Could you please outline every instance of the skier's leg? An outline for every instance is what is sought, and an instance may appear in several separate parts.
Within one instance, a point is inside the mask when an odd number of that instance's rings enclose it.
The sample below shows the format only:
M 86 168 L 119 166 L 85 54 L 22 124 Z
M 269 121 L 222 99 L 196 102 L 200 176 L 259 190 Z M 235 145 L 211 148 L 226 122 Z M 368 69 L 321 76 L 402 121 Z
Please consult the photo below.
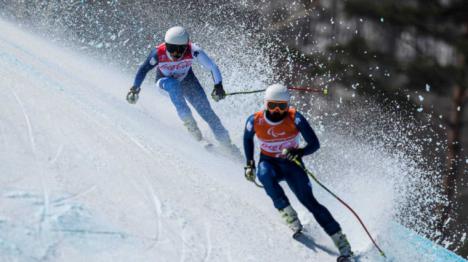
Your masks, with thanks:
M 279 184 L 280 176 L 275 169 L 274 165 L 268 161 L 264 160 L 260 160 L 257 171 L 257 176 L 259 180 L 263 185 L 266 192 L 273 202 L 274 206 L 279 210 L 283 209 L 290 205 L 289 201 L 283 190 Z
M 281 166 L 281 171 L 288 170 L 289 172 L 285 177 L 288 184 L 301 203 L 312 213 L 317 221 L 332 239 L 340 254 L 338 261 L 349 261 L 349 259 L 353 254 L 350 244 L 345 234 L 342 233 L 341 228 L 337 221 L 333 217 L 326 207 L 325 207 L 318 202 L 313 195 L 309 178 L 303 169 L 293 163 L 286 163 Z
M 299 220 L 296 212 L 290 204 L 288 199 L 283 190 L 279 184 L 282 176 L 275 169 L 275 165 L 269 162 L 264 160 L 260 160 L 258 167 L 257 176 L 260 181 L 263 185 L 266 192 L 272 200 L 274 205 L 278 210 L 281 217 L 291 230 L 296 234 L 302 230 L 302 226 Z
M 281 170 L 286 173 L 285 177 L 286 181 L 298 199 L 313 215 L 317 221 L 326 232 L 327 234 L 331 236 L 341 230 L 341 227 L 333 217 L 326 207 L 325 207 L 318 202 L 313 195 L 310 181 L 307 175 L 303 169 L 295 164 L 291 162 L 286 162 L 281 164 Z
M 203 89 L 197 78 L 194 75 L 191 71 L 187 76 L 182 82 L 185 97 L 192 105 L 203 119 L 207 122 L 210 127 L 216 138 L 221 144 L 226 145 L 231 145 L 231 140 L 229 136 L 228 132 L 221 122 L 219 118 L 213 110 Z
M 161 77 L 157 82 L 157 86 L 158 86 L 169 93 L 170 98 L 172 102 L 176 108 L 177 113 L 179 117 L 184 123 L 184 124 L 192 136 L 197 140 L 201 140 L 202 136 L 189 107 L 185 100 L 182 88 L 180 82 L 173 78 L 167 77 Z
M 158 80 L 157 85 L 164 90 L 167 91 L 170 97 L 171 101 L 175 107 L 178 115 L 181 120 L 184 120 L 188 118 L 193 118 L 191 111 L 187 104 L 183 95 L 182 86 L 181 88 L 180 82 L 173 78 L 167 77 L 163 77 Z

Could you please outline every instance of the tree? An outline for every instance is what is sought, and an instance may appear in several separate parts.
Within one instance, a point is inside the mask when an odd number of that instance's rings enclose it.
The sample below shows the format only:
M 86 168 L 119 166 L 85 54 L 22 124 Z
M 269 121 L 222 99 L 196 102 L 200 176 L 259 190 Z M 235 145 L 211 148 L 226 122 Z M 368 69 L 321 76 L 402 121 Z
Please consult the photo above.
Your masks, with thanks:
M 341 45 L 328 47 L 334 58 L 329 65 L 332 71 L 341 75 L 337 82 L 350 86 L 359 82 L 363 93 L 379 93 L 384 97 L 391 97 L 403 101 L 410 94 L 425 87 L 430 88 L 432 92 L 441 97 L 450 97 L 450 109 L 446 110 L 442 107 L 433 107 L 435 114 L 448 116 L 446 127 L 447 144 L 446 171 L 442 182 L 449 205 L 442 207 L 439 228 L 444 234 L 442 239 L 451 236 L 445 225 L 449 217 L 454 216 L 457 183 L 464 171 L 462 137 L 463 117 L 468 95 L 468 70 L 466 62 L 468 54 L 468 1 L 459 0 L 444 1 L 430 0 L 416 0 L 404 1 L 384 0 L 380 1 L 364 0 L 354 0 L 345 2 L 344 10 L 349 17 L 354 18 L 365 19 L 370 30 L 365 33 L 357 34 Z

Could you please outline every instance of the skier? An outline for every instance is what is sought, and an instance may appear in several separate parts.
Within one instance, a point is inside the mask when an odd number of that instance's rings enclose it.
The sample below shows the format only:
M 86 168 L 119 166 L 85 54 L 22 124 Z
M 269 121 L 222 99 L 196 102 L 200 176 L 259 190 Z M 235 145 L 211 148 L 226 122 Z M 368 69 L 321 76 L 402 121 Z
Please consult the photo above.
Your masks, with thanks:
M 352 253 L 350 245 L 340 226 L 327 209 L 317 201 L 313 195 L 310 181 L 305 171 L 291 160 L 297 159 L 302 162 L 302 157 L 313 153 L 319 149 L 319 142 L 313 130 L 305 118 L 293 108 L 289 107 L 290 96 L 287 88 L 279 83 L 267 87 L 264 100 L 266 109 L 256 112 L 247 119 L 244 134 L 244 149 L 247 162 L 245 169 L 245 176 L 247 180 L 254 182 L 257 176 L 262 183 L 267 194 L 272 200 L 274 205 L 279 211 L 280 215 L 292 231 L 294 237 L 301 233 L 302 225 L 295 210 L 294 210 L 279 183 L 281 180 L 285 180 L 298 199 L 313 215 L 320 225 L 332 239 L 340 253 L 338 261 L 352 261 Z M 257 173 L 254 158 L 254 138 L 255 134 L 259 140 L 261 153 Z M 308 144 L 304 147 L 299 147 L 299 133 Z
M 219 118 L 212 109 L 205 93 L 201 85 L 192 70 L 192 62 L 195 60 L 211 71 L 215 84 L 211 96 L 216 102 L 226 97 L 223 87 L 221 73 L 217 66 L 200 47 L 190 42 L 188 32 L 182 27 L 176 26 L 169 29 L 165 35 L 164 42 L 152 49 L 146 60 L 140 67 L 136 75 L 134 82 L 127 95 L 127 101 L 133 105 L 137 102 L 141 84 L 150 70 L 157 67 L 156 80 L 156 86 L 168 92 L 170 98 L 176 109 L 178 115 L 189 132 L 197 141 L 202 141 L 202 135 L 187 103 L 186 100 L 191 103 L 201 117 L 207 122 L 220 144 L 231 152 L 237 152 L 240 156 L 240 151 L 231 142 L 228 132 L 222 124 Z

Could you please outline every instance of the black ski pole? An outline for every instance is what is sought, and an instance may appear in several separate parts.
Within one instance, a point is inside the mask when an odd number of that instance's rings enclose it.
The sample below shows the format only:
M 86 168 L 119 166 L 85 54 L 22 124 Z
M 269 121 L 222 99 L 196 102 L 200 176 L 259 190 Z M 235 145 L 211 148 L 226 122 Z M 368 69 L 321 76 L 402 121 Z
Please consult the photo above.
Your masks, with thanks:
M 266 90 L 267 89 L 260 89 L 260 90 L 244 91 L 234 92 L 230 93 L 226 93 L 226 96 L 229 96 L 243 94 L 249 94 L 262 92 Z

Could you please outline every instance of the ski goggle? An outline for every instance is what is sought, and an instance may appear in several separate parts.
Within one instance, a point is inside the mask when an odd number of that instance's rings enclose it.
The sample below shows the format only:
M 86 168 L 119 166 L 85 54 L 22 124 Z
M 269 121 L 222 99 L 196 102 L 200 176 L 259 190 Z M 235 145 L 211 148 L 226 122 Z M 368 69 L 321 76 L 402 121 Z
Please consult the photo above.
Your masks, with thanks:
M 277 107 L 280 111 L 284 111 L 288 108 L 288 104 L 287 102 L 279 101 L 268 101 L 267 104 L 267 109 L 271 111 L 275 110 Z
M 166 43 L 166 50 L 170 53 L 177 53 L 181 54 L 185 52 L 188 46 L 189 45 L 178 45 L 170 44 Z

